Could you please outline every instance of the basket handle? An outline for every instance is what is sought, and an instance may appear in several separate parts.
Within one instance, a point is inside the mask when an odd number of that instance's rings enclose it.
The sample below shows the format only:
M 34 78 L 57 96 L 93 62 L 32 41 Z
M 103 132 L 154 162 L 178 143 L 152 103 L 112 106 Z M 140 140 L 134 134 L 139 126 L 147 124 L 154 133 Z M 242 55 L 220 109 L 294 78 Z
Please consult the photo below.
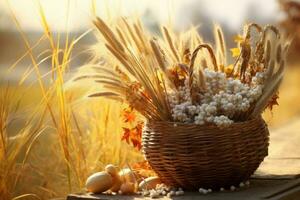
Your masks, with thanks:
M 219 71 L 217 61 L 214 52 L 212 48 L 209 44 L 199 44 L 196 49 L 193 51 L 190 63 L 189 70 L 189 85 L 191 92 L 190 90 L 192 101 L 194 102 L 196 101 L 195 96 L 193 93 L 193 86 L 192 88 L 193 80 L 194 66 L 195 60 L 198 54 L 199 50 L 203 49 L 203 48 L 207 49 L 210 55 L 211 60 L 214 66 L 214 69 L 216 72 Z

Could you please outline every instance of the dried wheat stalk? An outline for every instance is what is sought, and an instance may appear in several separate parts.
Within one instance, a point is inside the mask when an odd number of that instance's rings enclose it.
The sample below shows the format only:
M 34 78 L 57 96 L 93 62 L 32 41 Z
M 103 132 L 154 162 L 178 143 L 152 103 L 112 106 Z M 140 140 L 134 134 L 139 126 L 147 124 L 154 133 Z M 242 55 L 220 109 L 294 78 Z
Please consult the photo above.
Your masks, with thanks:
M 163 120 L 172 121 L 170 103 L 168 95 L 171 91 L 175 92 L 184 84 L 185 80 L 189 80 L 190 94 L 191 98 L 194 104 L 200 101 L 199 94 L 206 90 L 206 78 L 203 72 L 204 68 L 210 68 L 217 72 L 222 72 L 226 73 L 228 77 L 239 79 L 246 84 L 250 83 L 251 78 L 256 71 L 261 70 L 266 70 L 266 78 L 263 89 L 263 93 L 259 99 L 255 102 L 247 112 L 237 113 L 232 117 L 239 121 L 255 117 L 261 114 L 268 104 L 270 99 L 275 95 L 282 80 L 286 61 L 285 56 L 288 44 L 280 35 L 279 31 L 274 26 L 267 26 L 263 28 L 256 24 L 252 23 L 244 27 L 244 34 L 239 45 L 240 53 L 233 65 L 233 69 L 228 73 L 226 47 L 224 37 L 220 26 L 215 26 L 215 31 L 216 50 L 209 44 L 203 43 L 201 38 L 196 31 L 194 27 L 190 30 L 181 34 L 175 34 L 165 27 L 161 27 L 165 39 L 160 38 L 154 39 L 152 35 L 145 31 L 140 22 L 131 23 L 124 18 L 114 26 L 108 26 L 101 18 L 95 18 L 94 23 L 101 36 L 107 50 L 101 57 L 108 62 L 102 66 L 93 66 L 95 70 L 95 74 L 84 75 L 80 76 L 75 79 L 77 81 L 88 78 L 92 79 L 104 86 L 104 91 L 89 95 L 92 97 L 108 97 L 116 100 L 125 101 L 132 107 L 149 119 Z M 254 29 L 258 40 L 253 42 L 252 31 Z M 198 54 L 201 59 L 196 59 Z

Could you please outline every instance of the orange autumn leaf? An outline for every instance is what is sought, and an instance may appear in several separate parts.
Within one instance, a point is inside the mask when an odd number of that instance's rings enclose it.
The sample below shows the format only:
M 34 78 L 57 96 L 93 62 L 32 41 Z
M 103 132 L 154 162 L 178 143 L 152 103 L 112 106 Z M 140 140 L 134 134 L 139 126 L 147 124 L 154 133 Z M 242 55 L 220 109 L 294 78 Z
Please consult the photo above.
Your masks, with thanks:
M 136 114 L 132 108 L 128 108 L 124 109 L 122 114 L 124 119 L 124 122 L 132 123 L 133 122 L 136 120 Z
M 149 165 L 148 161 L 145 160 L 140 162 L 135 163 L 132 165 L 132 169 L 136 170 L 143 169 L 152 170 L 151 166 Z
M 147 161 L 143 160 L 145 161 L 135 163 L 132 165 L 132 169 L 135 171 L 141 176 L 145 178 L 153 176 L 157 176 L 157 175 L 153 170 Z
M 144 123 L 142 121 L 138 122 L 138 123 L 134 129 L 135 130 L 134 133 L 131 138 L 131 141 L 134 147 L 135 147 L 139 150 L 140 150 L 142 146 L 141 147 L 141 142 L 142 134 Z
M 138 124 L 133 128 L 127 128 L 123 127 L 124 132 L 123 133 L 122 140 L 126 140 L 126 141 L 129 145 L 130 143 L 136 148 L 139 150 L 140 150 L 142 146 L 141 143 L 142 132 L 143 126 L 143 122 L 138 122 Z
M 122 140 L 126 140 L 126 141 L 129 145 L 130 143 L 136 148 L 139 150 L 141 149 L 141 138 L 139 138 L 137 132 L 135 128 L 132 129 L 126 128 L 123 127 L 124 132 L 123 133 Z

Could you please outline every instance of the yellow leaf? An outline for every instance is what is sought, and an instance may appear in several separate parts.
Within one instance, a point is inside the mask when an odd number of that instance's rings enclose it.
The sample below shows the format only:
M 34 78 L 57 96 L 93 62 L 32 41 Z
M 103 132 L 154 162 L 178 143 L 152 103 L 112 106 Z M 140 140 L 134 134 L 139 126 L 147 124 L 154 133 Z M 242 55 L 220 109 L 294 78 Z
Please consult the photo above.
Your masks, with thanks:
M 244 39 L 241 35 L 237 35 L 234 37 L 234 41 L 237 43 L 240 43 L 244 41 Z
M 232 65 L 228 65 L 225 69 L 225 73 L 228 75 L 230 75 L 232 73 L 233 69 L 233 65 L 231 64 Z
M 240 48 L 233 48 L 229 50 L 232 52 L 232 57 L 236 57 L 240 55 Z

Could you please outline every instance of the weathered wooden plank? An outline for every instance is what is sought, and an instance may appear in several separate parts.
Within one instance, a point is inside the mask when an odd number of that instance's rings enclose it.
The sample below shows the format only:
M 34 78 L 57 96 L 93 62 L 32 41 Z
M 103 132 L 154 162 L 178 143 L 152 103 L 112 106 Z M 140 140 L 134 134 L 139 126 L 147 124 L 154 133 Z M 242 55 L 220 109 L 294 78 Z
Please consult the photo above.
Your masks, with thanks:
M 295 188 L 299 188 L 300 186 L 300 179 L 295 179 L 297 180 L 292 180 L 285 184 L 280 188 L 276 190 L 275 190 L 268 194 L 262 197 L 266 198 L 270 198 L 275 197 L 288 192 L 295 189 Z M 299 197 L 300 199 L 300 196 Z
M 300 174 L 300 147 L 299 149 L 300 143 L 300 117 L 297 117 L 289 121 L 291 122 L 274 130 L 270 130 L 270 137 L 269 156 L 265 158 L 264 162 L 260 166 L 256 173 L 260 175 L 267 176 L 267 175 L 272 176 L 276 176 L 280 175 L 282 176 L 291 175 L 295 175 Z
M 288 195 L 291 197 L 296 194 L 300 193 L 300 186 L 290 187 L 296 180 L 259 180 L 253 179 L 255 180 L 251 180 L 251 186 L 248 188 L 241 189 L 237 191 L 233 192 L 229 191 L 221 192 L 214 192 L 206 195 L 202 195 L 197 192 L 186 192 L 184 196 L 179 196 L 171 199 L 186 200 L 242 200 L 240 199 L 247 200 L 269 199 L 272 200 L 282 200 Z M 135 200 L 150 199 L 149 197 L 145 198 L 141 196 L 137 195 L 133 196 L 115 195 L 107 195 L 99 194 L 101 195 L 81 194 L 72 194 L 68 196 L 67 200 Z M 157 200 L 170 200 L 170 198 L 162 197 Z

